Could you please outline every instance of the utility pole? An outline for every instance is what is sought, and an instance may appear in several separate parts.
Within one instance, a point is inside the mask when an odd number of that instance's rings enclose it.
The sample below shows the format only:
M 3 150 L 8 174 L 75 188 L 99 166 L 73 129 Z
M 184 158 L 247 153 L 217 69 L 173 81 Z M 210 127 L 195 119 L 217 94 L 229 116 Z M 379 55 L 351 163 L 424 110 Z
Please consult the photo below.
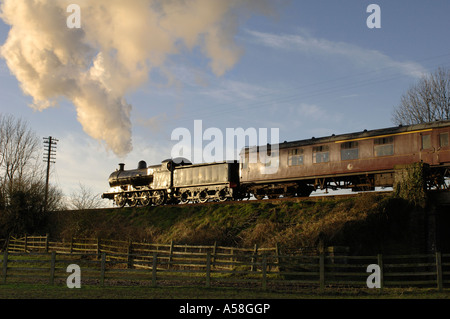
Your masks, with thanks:
M 49 174 L 50 176 L 50 164 L 53 163 L 54 165 L 56 158 L 55 159 L 56 153 L 56 145 L 58 141 L 57 139 L 53 138 L 51 136 L 47 138 L 44 138 L 44 148 L 45 152 L 44 155 L 44 159 L 47 163 L 47 169 L 46 180 L 45 191 L 44 208 L 44 212 L 48 211 L 47 210 L 48 198 Z

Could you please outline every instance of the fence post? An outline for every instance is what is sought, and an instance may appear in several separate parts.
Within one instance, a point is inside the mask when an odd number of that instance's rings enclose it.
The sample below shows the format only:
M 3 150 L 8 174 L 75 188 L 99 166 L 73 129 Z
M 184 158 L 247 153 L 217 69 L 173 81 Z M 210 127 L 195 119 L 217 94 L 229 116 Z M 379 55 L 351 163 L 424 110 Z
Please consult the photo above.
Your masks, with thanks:
M 27 234 L 25 234 L 24 239 L 24 251 L 26 254 L 27 248 Z
M 441 252 L 436 252 L 436 265 L 437 283 L 437 287 L 439 291 L 442 291 L 443 287 L 442 267 L 442 263 Z
M 210 279 L 211 261 L 211 254 L 212 253 L 208 252 L 206 258 L 206 287 L 209 288 L 210 288 Z
M 48 241 L 49 237 L 49 234 L 46 234 L 45 241 L 45 253 L 48 253 L 49 245 L 49 239 Z
M 152 272 L 152 286 L 155 287 L 157 286 L 156 280 L 157 278 L 157 254 L 155 251 L 153 254 Z
M 8 251 L 9 250 L 9 246 L 11 238 L 11 237 L 10 233 L 8 236 L 5 250 Z
M 380 267 L 380 293 L 384 292 L 383 291 L 384 285 L 384 278 L 383 261 L 382 254 L 378 254 L 377 257 L 378 266 Z
M 97 246 L 97 256 L 100 256 L 101 255 L 100 248 L 100 239 L 101 238 L 97 237 L 96 248 Z
M 105 286 L 104 285 L 106 262 L 106 253 L 102 253 L 101 256 L 101 276 L 100 283 L 101 281 L 101 286 Z
M 50 275 L 50 285 L 52 285 L 54 284 L 55 266 L 56 257 L 56 253 L 54 250 L 51 254 L 51 258 Z
M 234 258 L 234 250 L 232 247 L 230 252 L 231 252 L 230 262 L 231 260 L 231 266 L 230 266 L 233 271 L 234 274 L 234 272 L 236 267 Z
M 75 238 L 71 237 L 70 250 L 70 254 L 74 253 L 73 252 L 73 245 L 74 239 Z
M 253 258 L 252 256 L 251 263 L 252 263 L 251 268 L 251 272 L 256 271 L 256 269 L 255 265 L 257 258 L 258 246 L 259 245 L 255 244 L 254 249 Z
M 127 251 L 127 268 L 131 269 L 132 267 L 132 242 L 133 241 L 129 240 Z
M 322 292 L 324 291 L 325 283 L 325 270 L 324 253 L 323 250 L 320 254 L 319 259 L 319 266 L 320 280 L 319 278 L 320 284 L 320 291 Z
M 4 252 L 3 257 L 3 263 L 2 272 L 3 284 L 6 284 L 7 271 L 8 257 L 8 250 L 7 248 Z
M 280 250 L 278 242 L 275 245 L 275 263 L 277 264 L 278 270 L 279 272 L 279 260 Z
M 213 266 L 215 266 L 216 258 L 217 245 L 217 241 L 214 242 L 213 250 L 212 255 L 213 253 Z
M 169 255 L 169 259 L 168 268 L 169 270 L 171 265 L 173 252 L 174 245 L 173 240 L 171 240 L 170 244 Z
M 267 255 L 265 254 L 263 255 L 262 264 L 262 288 L 263 290 L 267 290 Z

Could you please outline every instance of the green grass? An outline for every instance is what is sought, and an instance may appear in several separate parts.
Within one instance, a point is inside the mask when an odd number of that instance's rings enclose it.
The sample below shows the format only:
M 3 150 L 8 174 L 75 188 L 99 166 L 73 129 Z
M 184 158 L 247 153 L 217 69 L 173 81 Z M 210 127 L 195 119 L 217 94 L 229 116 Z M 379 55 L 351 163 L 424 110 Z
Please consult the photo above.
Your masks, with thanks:
M 23 284 L 6 284 L 0 286 L 0 299 L 450 299 L 450 289 L 439 292 L 435 289 L 405 288 L 406 289 L 394 288 L 384 289 L 383 293 L 373 289 L 333 288 L 327 288 L 322 294 L 318 289 L 306 288 L 294 292 L 284 291 L 264 291 L 256 289 L 232 288 L 175 287 L 171 287 L 119 286 L 88 286 L 84 285 L 79 289 L 70 289 L 63 285 Z

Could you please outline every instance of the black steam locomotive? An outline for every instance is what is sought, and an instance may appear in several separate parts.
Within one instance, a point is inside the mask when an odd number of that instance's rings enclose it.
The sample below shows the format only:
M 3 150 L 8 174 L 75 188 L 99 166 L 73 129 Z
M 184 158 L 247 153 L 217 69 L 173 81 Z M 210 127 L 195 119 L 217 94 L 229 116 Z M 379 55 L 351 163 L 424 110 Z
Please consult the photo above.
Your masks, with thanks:
M 124 164 L 119 164 L 119 168 L 109 176 L 110 191 L 103 194 L 102 198 L 113 199 L 116 205 L 122 207 L 127 204 L 131 206 L 141 205 L 145 206 L 152 205 L 158 206 L 166 203 L 171 204 L 194 202 L 203 203 L 209 201 L 223 201 L 240 198 L 238 189 L 239 183 L 239 162 L 229 162 L 205 164 L 194 164 L 183 158 L 164 160 L 161 165 L 147 166 L 146 161 L 140 161 L 136 170 L 124 170 Z
M 296 141 L 264 146 L 246 147 L 240 152 L 241 161 L 200 164 L 194 164 L 183 158 L 164 160 L 161 165 L 149 166 L 143 161 L 139 162 L 137 170 L 124 170 L 124 163 L 108 178 L 111 188 L 109 192 L 102 194 L 103 198 L 113 199 L 117 206 L 155 205 L 197 202 L 236 200 L 253 196 L 258 199 L 280 197 L 309 196 L 315 189 L 350 189 L 354 191 L 362 191 L 373 190 L 377 187 L 390 187 L 394 185 L 396 170 L 413 163 L 423 163 L 430 167 L 427 186 L 442 189 L 449 188 L 448 181 L 450 174 L 450 120 L 414 125 L 393 127 L 389 128 Z M 250 161 L 249 158 L 263 158 L 270 153 L 272 161 L 276 161 L 276 170 L 268 173 L 264 169 L 268 161 Z

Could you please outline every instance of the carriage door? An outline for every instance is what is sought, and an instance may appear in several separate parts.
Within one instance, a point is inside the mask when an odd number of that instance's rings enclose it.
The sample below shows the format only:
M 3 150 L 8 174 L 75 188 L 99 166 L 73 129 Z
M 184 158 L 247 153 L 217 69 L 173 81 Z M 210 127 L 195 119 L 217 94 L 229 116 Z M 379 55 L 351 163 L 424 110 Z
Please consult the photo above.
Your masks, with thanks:
M 437 160 L 439 164 L 441 163 L 445 163 L 450 162 L 450 157 L 449 136 L 449 132 L 447 128 L 447 131 L 444 130 L 438 133 L 438 141 L 437 156 Z
M 420 155 L 421 161 L 425 162 L 423 163 L 433 164 L 435 160 L 434 158 L 435 148 L 433 147 L 432 138 L 432 133 L 431 131 L 429 132 L 425 132 L 421 134 L 421 144 Z

